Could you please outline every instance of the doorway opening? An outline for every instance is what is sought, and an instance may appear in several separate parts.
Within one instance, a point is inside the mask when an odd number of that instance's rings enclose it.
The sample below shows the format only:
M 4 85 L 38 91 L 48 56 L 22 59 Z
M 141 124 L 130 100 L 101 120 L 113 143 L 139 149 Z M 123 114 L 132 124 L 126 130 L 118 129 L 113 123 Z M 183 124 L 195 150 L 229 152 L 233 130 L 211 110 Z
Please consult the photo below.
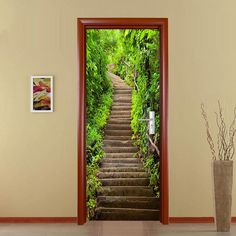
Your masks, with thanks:
M 160 220 L 163 224 L 168 224 L 168 185 L 167 162 L 167 62 L 167 19 L 78 19 L 79 78 L 79 109 L 78 132 L 78 224 L 84 224 L 87 218 L 98 220 Z

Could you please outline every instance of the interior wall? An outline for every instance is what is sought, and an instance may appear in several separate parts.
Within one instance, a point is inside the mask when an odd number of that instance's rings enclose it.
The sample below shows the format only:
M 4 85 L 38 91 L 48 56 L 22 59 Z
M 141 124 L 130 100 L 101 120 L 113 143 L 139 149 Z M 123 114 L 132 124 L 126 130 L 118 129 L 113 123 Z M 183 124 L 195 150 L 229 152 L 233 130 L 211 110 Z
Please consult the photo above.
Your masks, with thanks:
M 236 33 L 235 23 L 236 19 L 236 2 L 232 0 L 223 1 L 217 0 L 151 0 L 147 1 L 75 0 L 0 0 L 0 78 L 1 82 L 0 131 L 0 217 L 25 217 L 76 216 L 77 198 L 77 158 L 76 154 L 77 88 L 76 19 L 82 17 L 167 17 L 169 21 L 169 154 L 170 216 L 183 217 L 213 216 L 211 156 L 206 140 L 205 127 L 201 116 L 200 103 L 205 103 L 212 129 L 216 129 L 214 112 L 217 108 L 217 100 L 220 99 L 224 108 L 227 123 L 232 116 L 235 103 L 235 89 Z M 54 75 L 54 96 L 55 113 L 30 113 L 30 75 Z M 233 202 L 232 214 L 236 216 L 236 206 Z M 233 201 L 236 200 L 236 188 L 233 192 Z

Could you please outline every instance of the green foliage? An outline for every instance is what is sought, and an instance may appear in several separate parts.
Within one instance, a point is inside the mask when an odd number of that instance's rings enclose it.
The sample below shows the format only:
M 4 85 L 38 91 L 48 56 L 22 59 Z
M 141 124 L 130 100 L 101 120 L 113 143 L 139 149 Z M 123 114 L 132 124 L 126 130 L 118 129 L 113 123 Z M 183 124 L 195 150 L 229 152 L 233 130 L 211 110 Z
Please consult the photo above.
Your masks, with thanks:
M 94 107 L 94 113 L 93 111 L 94 116 L 90 118 L 89 122 L 87 122 L 86 130 L 87 132 L 86 139 L 87 153 L 86 158 L 87 156 L 87 164 L 88 164 L 92 163 L 94 159 L 98 156 L 101 158 L 103 154 L 102 150 L 101 149 L 103 130 L 110 112 L 110 108 L 112 103 L 112 90 L 108 90 L 105 94 L 101 95 L 101 102 L 97 107 Z M 87 111 L 87 115 L 89 115 L 88 113 Z
M 112 103 L 112 85 L 110 80 L 107 76 L 107 66 L 109 59 L 107 46 L 109 38 L 105 36 L 109 33 L 107 31 L 91 30 L 87 30 L 86 66 L 86 113 L 87 119 L 86 132 L 86 149 L 87 171 L 87 199 L 88 217 L 91 219 L 94 215 L 94 209 L 96 206 L 96 195 L 101 185 L 96 175 L 97 175 L 99 168 L 99 163 L 104 154 L 102 147 L 103 129 L 110 112 L 110 108 Z
M 87 80 L 86 88 L 87 124 L 86 129 L 87 133 L 86 137 L 87 161 L 87 196 L 88 218 L 94 217 L 94 209 L 96 206 L 96 198 L 97 192 L 101 186 L 97 176 L 100 160 L 104 154 L 102 149 L 103 129 L 106 124 L 112 102 L 112 87 L 110 79 L 107 76 L 107 65 L 113 62 L 116 66 L 113 72 L 122 77 L 128 84 L 134 88 L 132 96 L 132 109 L 131 113 L 132 117 L 131 126 L 134 134 L 133 139 L 139 147 L 143 157 L 144 163 L 150 174 L 150 185 L 152 185 L 158 197 L 159 195 L 159 160 L 157 154 L 150 151 L 148 147 L 147 130 L 147 123 L 138 121 L 141 118 L 147 118 L 150 110 L 156 111 L 155 125 L 156 123 L 156 134 L 151 138 L 158 144 L 160 130 L 159 129 L 160 118 L 159 115 L 159 102 L 160 98 L 159 85 L 159 59 L 159 30 L 91 30 L 86 31 L 87 48 L 86 49 L 86 76 Z
M 88 165 L 87 166 L 87 186 L 86 184 L 87 190 L 86 188 L 87 194 L 87 200 L 88 216 L 91 220 L 94 216 L 94 210 L 96 206 L 96 196 L 97 192 L 100 188 L 101 187 L 101 183 L 100 182 L 96 176 L 98 172 L 99 168 L 98 162 L 96 161 L 95 160 L 92 164 Z
M 150 185 L 153 186 L 154 190 L 155 193 L 158 198 L 160 197 L 159 186 L 160 180 L 159 171 L 160 163 L 153 154 L 149 156 L 145 157 L 144 162 L 145 163 L 144 166 L 149 170 L 150 178 Z
M 94 108 L 103 102 L 102 99 L 103 99 L 102 95 L 110 91 L 112 87 L 111 82 L 107 77 L 107 71 L 108 57 L 106 52 L 104 49 L 106 46 L 106 40 L 105 42 L 106 37 L 102 34 L 107 31 L 91 30 L 87 30 L 86 37 L 87 41 L 86 56 L 86 92 L 87 120 L 89 124 L 94 116 Z
M 156 116 L 155 119 L 156 131 L 153 139 L 156 143 L 158 145 L 160 130 L 160 124 L 159 109 L 160 97 L 159 80 L 160 76 L 159 69 L 159 30 L 150 30 L 147 29 L 143 30 L 121 30 L 119 35 L 119 51 L 115 59 L 115 63 L 117 64 L 116 71 L 129 85 L 134 87 L 132 98 L 132 109 L 131 114 L 132 118 L 131 125 L 134 134 L 133 138 L 139 147 L 142 154 L 145 158 L 144 159 L 145 166 L 149 169 L 151 174 L 150 183 L 156 191 L 157 195 L 159 195 L 158 185 L 159 187 L 159 161 L 156 153 L 156 158 L 153 158 L 148 147 L 148 141 L 147 134 L 148 128 L 146 122 L 140 122 L 139 119 L 144 118 L 148 118 L 149 111 L 155 111 Z

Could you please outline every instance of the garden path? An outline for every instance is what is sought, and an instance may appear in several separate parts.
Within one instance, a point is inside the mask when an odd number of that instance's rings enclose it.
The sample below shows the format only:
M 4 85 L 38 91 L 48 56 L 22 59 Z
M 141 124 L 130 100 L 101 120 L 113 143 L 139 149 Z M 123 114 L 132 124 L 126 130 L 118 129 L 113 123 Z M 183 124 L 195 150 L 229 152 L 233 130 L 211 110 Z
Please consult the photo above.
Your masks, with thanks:
M 95 210 L 95 220 L 159 220 L 159 201 L 155 196 L 152 189 L 149 185 L 149 174 L 146 172 L 140 159 L 133 157 L 138 150 L 137 147 L 132 144 L 131 115 L 131 105 L 132 89 L 119 77 L 109 72 L 109 75 L 112 81 L 114 90 L 112 109 L 106 126 L 103 144 L 104 145 L 105 157 L 102 159 L 100 171 L 98 177 L 102 184 L 102 187 L 98 194 L 97 200 L 98 204 Z

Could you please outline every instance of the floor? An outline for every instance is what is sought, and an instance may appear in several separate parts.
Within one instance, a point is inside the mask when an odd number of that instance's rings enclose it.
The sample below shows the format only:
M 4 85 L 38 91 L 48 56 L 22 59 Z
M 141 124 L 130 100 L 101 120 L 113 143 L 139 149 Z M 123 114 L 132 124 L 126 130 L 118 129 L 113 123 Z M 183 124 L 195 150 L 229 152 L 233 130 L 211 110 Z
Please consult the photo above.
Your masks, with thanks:
M 232 224 L 231 229 L 231 233 L 219 233 L 215 232 L 215 224 L 177 224 L 163 225 L 158 222 L 152 221 L 145 221 L 147 222 L 139 221 L 117 221 L 113 222 L 109 221 L 91 221 L 82 226 L 79 226 L 75 224 L 7 224 L 0 224 L 0 236 L 155 236 L 199 236 L 228 235 L 226 236 L 236 235 L 236 224 Z

